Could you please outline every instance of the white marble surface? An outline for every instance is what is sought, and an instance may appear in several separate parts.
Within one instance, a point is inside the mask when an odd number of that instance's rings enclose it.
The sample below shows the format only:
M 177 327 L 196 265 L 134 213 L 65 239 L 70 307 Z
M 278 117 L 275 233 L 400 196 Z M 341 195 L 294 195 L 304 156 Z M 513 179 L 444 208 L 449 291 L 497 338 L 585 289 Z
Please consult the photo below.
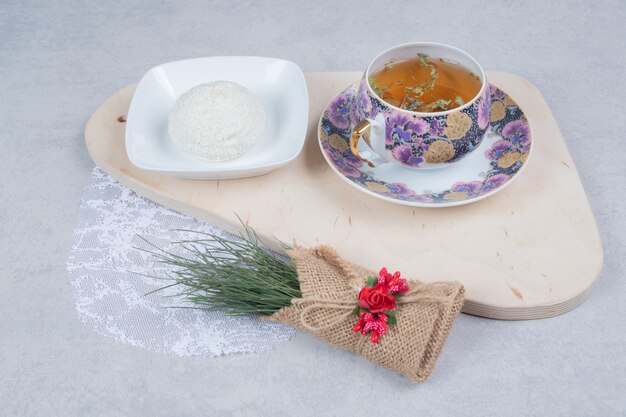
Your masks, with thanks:
M 626 92 L 626 3 L 621 1 L 521 2 L 374 2 L 300 1 L 234 2 L 186 1 L 182 9 L 172 4 L 143 1 L 70 2 L 62 1 L 3 1 L 0 10 L 0 174 L 0 416 L 160 416 L 397 415 L 556 416 L 625 415 L 626 369 L 626 305 L 624 301 L 626 257 L 624 208 L 626 185 L 623 137 L 626 115 L 621 109 Z M 64 267 L 71 243 L 76 211 L 92 166 L 81 135 L 86 120 L 102 100 L 121 87 L 135 81 L 150 67 L 166 61 L 209 55 L 265 55 L 295 60 L 305 71 L 359 70 L 381 49 L 410 40 L 435 40 L 454 44 L 472 53 L 485 67 L 524 75 L 544 93 L 566 138 L 597 217 L 605 249 L 605 268 L 592 298 L 572 312 L 553 319 L 524 322 L 504 322 L 461 316 L 429 382 L 418 386 L 303 334 L 270 353 L 219 358 L 182 358 L 122 345 L 89 331 L 78 321 Z

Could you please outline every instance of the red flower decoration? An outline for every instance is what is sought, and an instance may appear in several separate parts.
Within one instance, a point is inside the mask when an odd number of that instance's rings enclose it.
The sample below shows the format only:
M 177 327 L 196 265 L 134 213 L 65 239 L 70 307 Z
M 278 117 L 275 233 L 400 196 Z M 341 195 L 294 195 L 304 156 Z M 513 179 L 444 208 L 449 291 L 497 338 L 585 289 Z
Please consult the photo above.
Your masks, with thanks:
M 360 307 L 368 310 L 372 313 L 379 313 L 385 310 L 390 311 L 396 307 L 396 299 L 391 295 L 389 295 L 389 290 L 385 285 L 377 284 L 373 288 L 367 287 L 362 288 L 359 294 L 359 300 L 357 304 Z
M 400 272 L 396 271 L 393 275 L 388 272 L 386 268 L 382 268 L 379 273 L 378 283 L 387 286 L 391 294 L 401 294 L 406 292 L 410 289 L 406 283 L 406 279 L 400 278 Z
M 396 323 L 396 318 L 394 310 L 397 306 L 396 299 L 409 290 L 406 280 L 400 277 L 400 271 L 393 274 L 388 273 L 387 268 L 381 268 L 378 279 L 374 277 L 369 277 L 367 281 L 367 285 L 360 290 L 357 306 L 354 310 L 359 319 L 352 329 L 353 332 L 359 332 L 364 335 L 371 333 L 371 343 L 379 343 L 380 337 L 387 333 L 389 326 Z
M 379 343 L 380 337 L 386 333 L 388 329 L 388 318 L 386 314 L 359 313 L 360 318 L 357 323 L 353 328 L 352 331 L 357 332 L 361 332 L 361 334 L 365 335 L 371 332 L 371 343 Z

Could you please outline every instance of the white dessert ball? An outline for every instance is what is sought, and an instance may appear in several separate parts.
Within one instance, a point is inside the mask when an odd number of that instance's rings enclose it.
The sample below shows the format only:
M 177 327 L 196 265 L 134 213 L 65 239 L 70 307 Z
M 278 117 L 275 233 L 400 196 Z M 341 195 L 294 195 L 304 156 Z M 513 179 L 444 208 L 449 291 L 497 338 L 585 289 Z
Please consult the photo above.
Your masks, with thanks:
M 171 138 L 176 145 L 185 152 L 198 158 L 212 162 L 228 161 L 238 157 L 252 148 L 255 144 L 265 125 L 265 116 L 262 105 L 254 95 L 246 88 L 236 83 L 225 81 L 215 81 L 198 85 L 181 95 L 175 103 L 168 120 L 168 131 Z

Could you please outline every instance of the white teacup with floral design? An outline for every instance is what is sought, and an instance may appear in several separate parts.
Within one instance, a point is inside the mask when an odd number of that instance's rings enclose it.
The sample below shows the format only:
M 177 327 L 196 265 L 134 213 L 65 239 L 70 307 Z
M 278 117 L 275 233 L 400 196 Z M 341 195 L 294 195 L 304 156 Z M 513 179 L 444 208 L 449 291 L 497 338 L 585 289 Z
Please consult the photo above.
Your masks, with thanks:
M 491 103 L 488 84 L 483 70 L 479 63 L 467 53 L 455 47 L 439 43 L 417 42 L 397 46 L 380 53 L 367 67 L 353 102 L 331 103 L 328 117 L 338 126 L 344 124 L 353 126 L 350 142 L 350 148 L 353 154 L 373 167 L 385 163 L 391 162 L 406 168 L 424 169 L 448 166 L 460 160 L 479 146 L 489 126 Z M 426 113 L 406 110 L 395 106 L 382 99 L 376 94 L 368 81 L 372 73 L 389 63 L 416 57 L 418 54 L 425 54 L 432 59 L 438 58 L 458 64 L 475 74 L 480 80 L 480 89 L 472 99 L 459 107 L 450 110 Z M 368 144 L 369 150 L 358 151 L 361 138 Z

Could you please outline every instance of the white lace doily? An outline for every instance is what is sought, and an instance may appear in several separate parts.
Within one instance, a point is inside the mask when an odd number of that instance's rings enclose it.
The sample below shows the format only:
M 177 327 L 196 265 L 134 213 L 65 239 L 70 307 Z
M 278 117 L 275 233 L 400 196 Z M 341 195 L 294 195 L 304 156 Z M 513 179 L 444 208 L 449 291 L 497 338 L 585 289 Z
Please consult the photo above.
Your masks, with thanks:
M 181 356 L 204 355 L 213 356 L 234 353 L 266 351 L 289 339 L 296 331 L 291 327 L 253 317 L 233 317 L 217 312 L 169 307 L 186 305 L 184 300 L 176 296 L 176 288 L 144 295 L 169 283 L 160 279 L 146 276 L 164 277 L 169 267 L 156 262 L 153 256 L 134 247 L 149 248 L 140 236 L 163 249 L 172 250 L 171 242 L 186 236 L 172 229 L 187 229 L 224 235 L 225 233 L 207 224 L 163 207 L 139 196 L 116 181 L 99 169 L 95 167 L 90 183 L 85 190 L 79 211 L 72 250 L 67 263 L 70 283 L 74 290 L 76 309 L 80 318 L 87 327 L 102 335 L 111 337 L 118 341 L 155 351 L 168 352 Z

